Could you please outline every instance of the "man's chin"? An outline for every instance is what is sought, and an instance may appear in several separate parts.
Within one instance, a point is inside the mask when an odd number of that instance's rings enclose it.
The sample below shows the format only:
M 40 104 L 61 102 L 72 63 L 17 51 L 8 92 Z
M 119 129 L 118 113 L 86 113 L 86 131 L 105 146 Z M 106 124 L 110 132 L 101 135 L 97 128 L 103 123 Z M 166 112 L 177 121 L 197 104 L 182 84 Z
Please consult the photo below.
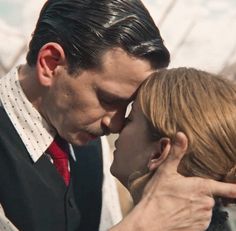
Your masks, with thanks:
M 74 145 L 78 146 L 82 146 L 86 145 L 90 142 L 95 140 L 99 138 L 99 136 L 94 135 L 87 133 L 83 132 L 85 133 L 80 133 L 75 136 L 68 139 L 68 142 Z

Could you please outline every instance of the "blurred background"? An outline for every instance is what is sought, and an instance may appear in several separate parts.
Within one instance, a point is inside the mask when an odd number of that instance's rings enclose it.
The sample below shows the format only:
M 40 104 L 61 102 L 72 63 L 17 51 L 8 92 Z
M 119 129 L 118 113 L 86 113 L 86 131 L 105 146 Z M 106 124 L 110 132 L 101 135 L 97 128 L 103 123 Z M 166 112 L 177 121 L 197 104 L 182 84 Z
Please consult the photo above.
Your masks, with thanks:
M 191 66 L 218 73 L 222 71 L 228 73 L 235 68 L 236 58 L 236 21 L 236 1 L 234 0 L 146 0 L 142 0 L 149 10 L 159 28 L 172 57 L 170 67 L 181 66 Z M 14 65 L 24 61 L 24 55 L 27 49 L 28 42 L 38 16 L 39 11 L 45 0 L 0 0 L 0 75 L 2 75 L 10 69 Z M 231 74 L 230 78 L 234 78 Z
M 143 0 L 143 2 L 150 12 L 160 30 L 166 45 L 170 51 L 171 55 L 171 62 L 170 67 L 189 66 L 198 68 L 216 73 L 223 73 L 227 79 L 236 79 L 236 0 Z M 0 0 L 0 76 L 2 76 L 14 66 L 25 61 L 25 55 L 29 40 L 41 8 L 45 0 Z M 126 196 L 122 196 L 121 204 L 123 202 L 124 213 L 128 211 L 130 207 Z M 108 137 L 112 154 L 113 142 L 117 137 L 113 135 Z M 231 217 L 236 219 L 236 214 L 232 208 Z M 233 218 L 232 221 L 232 230 L 236 230 Z M 119 186 L 119 190 L 123 193 L 123 189 Z

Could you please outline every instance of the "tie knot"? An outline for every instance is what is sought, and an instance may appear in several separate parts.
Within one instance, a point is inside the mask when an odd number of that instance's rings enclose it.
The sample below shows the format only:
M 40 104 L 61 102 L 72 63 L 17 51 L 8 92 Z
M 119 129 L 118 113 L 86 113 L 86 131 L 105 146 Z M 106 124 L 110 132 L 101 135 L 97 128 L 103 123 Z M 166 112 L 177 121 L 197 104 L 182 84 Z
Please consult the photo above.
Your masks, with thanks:
M 52 159 L 68 159 L 68 155 L 69 149 L 67 141 L 62 138 L 58 135 L 56 135 L 56 136 L 51 144 L 48 148 L 47 151 L 49 155 L 50 155 Z

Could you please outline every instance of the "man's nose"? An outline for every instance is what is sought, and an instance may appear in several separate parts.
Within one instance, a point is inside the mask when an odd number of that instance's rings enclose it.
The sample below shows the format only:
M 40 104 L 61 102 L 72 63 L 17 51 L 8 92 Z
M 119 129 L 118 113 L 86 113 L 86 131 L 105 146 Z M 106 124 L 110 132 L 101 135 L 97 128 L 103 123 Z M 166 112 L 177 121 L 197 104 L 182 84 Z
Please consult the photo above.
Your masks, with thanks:
M 119 133 L 123 127 L 125 119 L 126 107 L 112 111 L 106 113 L 102 119 L 102 126 L 106 128 L 104 129 L 110 133 Z

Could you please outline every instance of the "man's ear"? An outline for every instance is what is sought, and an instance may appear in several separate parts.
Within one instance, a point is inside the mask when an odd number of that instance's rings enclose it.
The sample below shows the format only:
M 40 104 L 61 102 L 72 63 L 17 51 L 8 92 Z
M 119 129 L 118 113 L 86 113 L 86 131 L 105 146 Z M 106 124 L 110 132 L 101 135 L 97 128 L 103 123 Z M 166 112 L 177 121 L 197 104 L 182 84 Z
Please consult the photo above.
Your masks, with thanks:
M 37 69 L 37 73 L 39 82 L 44 86 L 50 86 L 52 82 L 55 71 L 56 68 L 61 65 L 65 65 L 66 61 L 65 58 L 65 54 L 63 48 L 57 43 L 55 43 L 51 42 L 44 45 L 40 50 L 38 54 L 37 65 L 36 63 Z
M 154 143 L 153 149 L 153 153 L 151 155 L 149 159 L 148 166 L 149 170 L 152 171 L 157 169 L 165 160 L 168 156 L 171 146 L 170 139 L 166 137 L 164 137 Z

